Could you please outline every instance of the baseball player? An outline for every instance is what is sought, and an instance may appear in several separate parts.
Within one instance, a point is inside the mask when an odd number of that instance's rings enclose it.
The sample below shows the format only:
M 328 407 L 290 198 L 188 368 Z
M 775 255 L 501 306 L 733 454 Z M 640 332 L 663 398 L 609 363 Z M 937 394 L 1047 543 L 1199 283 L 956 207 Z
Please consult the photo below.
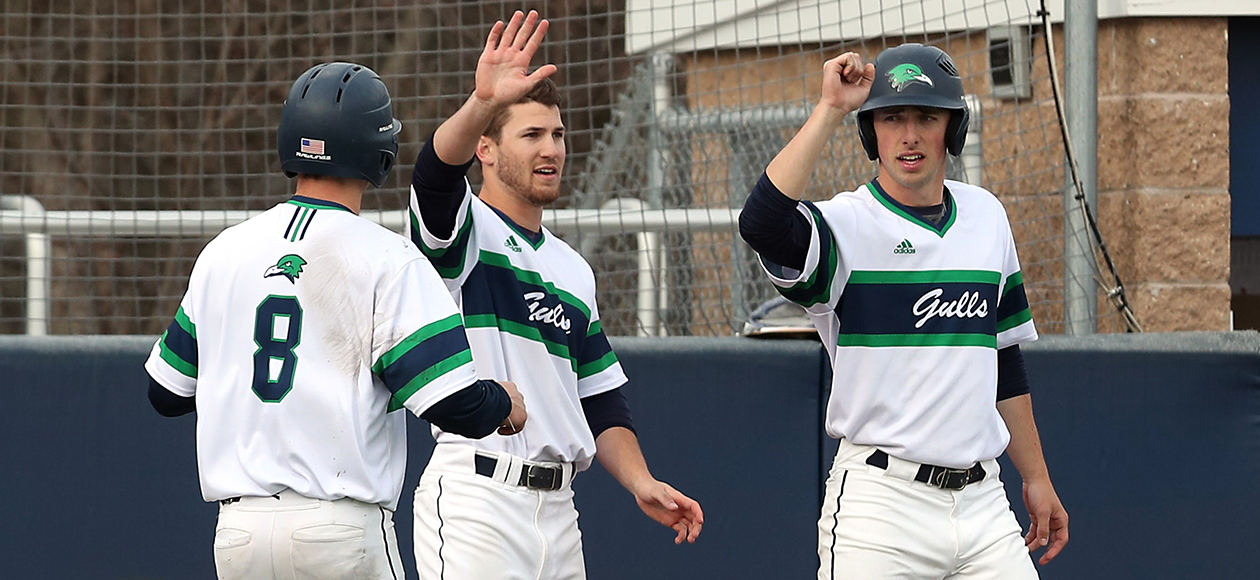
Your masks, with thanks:
M 1048 546 L 1040 562 L 1052 561 L 1068 541 L 1068 517 L 1052 485 L 1040 449 L 1019 345 L 1036 339 L 1008 219 L 1000 202 L 983 188 L 945 179 L 947 156 L 961 153 L 969 121 L 960 78 L 949 55 L 934 47 L 908 43 L 882 52 L 871 65 L 852 52 L 825 62 L 821 99 L 800 131 L 772 161 L 747 201 L 739 223 L 742 236 L 757 252 L 778 292 L 806 308 L 828 351 L 834 376 L 826 418 L 826 433 L 841 440 L 827 483 L 819 526 L 819 579 L 944 578 L 1026 579 L 1038 577 L 1028 552 Z M 878 177 L 858 188 L 817 204 L 799 200 L 822 151 L 846 115 L 856 109 L 860 140 L 870 159 L 878 161 Z M 995 459 L 1006 449 L 1020 473 L 1032 525 L 1024 539 L 1006 499 Z
M 578 579 L 586 577 L 570 482 L 596 458 L 633 496 L 646 515 L 676 531 L 675 543 L 697 539 L 704 517 L 697 503 L 651 475 L 643 458 L 621 386 L 628 381 L 600 325 L 593 272 L 581 256 L 541 225 L 542 209 L 558 197 L 566 150 L 558 90 L 548 78 L 557 68 L 549 63 L 529 74 L 528 66 L 549 25 L 533 11 L 493 25 L 477 67 L 475 89 L 464 105 L 438 128 L 418 156 L 413 177 L 409 236 L 433 262 L 462 310 L 479 376 L 516 381 L 530 404 L 530 423 L 517 435 L 473 440 L 435 425 L 436 446 L 415 494 L 416 557 L 421 578 Z M 475 157 L 481 163 L 484 182 L 478 197 L 473 195 L 465 175 Z
M 351 63 L 329 63 L 310 68 L 291 86 L 278 129 L 278 149 L 283 172 L 298 179 L 294 197 L 216 236 L 199 255 L 173 323 L 154 346 L 146 364 L 151 404 L 167 417 L 197 411 L 197 455 L 203 498 L 221 504 L 213 548 L 219 579 L 399 579 L 403 577 L 392 519 L 404 478 L 406 445 L 404 407 L 448 431 L 475 439 L 494 432 L 513 433 L 527 424 L 522 398 L 511 382 L 478 381 L 458 309 L 431 266 L 410 241 L 357 215 L 367 183 L 381 187 L 394 163 L 400 123 L 393 118 L 389 93 L 375 71 Z

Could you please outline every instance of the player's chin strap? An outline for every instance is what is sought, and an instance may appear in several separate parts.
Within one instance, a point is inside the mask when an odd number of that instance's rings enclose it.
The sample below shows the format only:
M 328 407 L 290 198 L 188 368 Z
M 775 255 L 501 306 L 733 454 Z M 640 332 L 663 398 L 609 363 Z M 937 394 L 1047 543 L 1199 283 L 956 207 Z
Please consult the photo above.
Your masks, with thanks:
M 1050 78 L 1060 130 L 1072 180 L 1076 191 L 1074 198 L 1077 202 L 1092 235 L 1087 238 L 1095 257 L 1100 253 L 1115 284 L 1110 284 L 1104 280 L 1096 260 L 1091 262 L 1095 270 L 1095 281 L 1104 291 L 1123 319 L 1128 332 L 1143 332 L 1142 327 L 1127 300 L 1123 284 L 1098 227 L 1093 213 L 1086 200 L 1066 122 L 1061 92 L 1059 85 L 1052 33 L 1049 22 L 1049 14 L 1045 0 L 1041 0 L 1040 9 L 1037 14 L 1042 20 Z

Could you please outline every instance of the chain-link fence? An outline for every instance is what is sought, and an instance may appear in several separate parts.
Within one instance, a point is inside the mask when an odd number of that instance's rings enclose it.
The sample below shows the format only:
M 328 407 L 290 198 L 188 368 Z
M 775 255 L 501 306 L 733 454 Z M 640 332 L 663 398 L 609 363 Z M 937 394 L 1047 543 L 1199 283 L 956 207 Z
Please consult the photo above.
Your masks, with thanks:
M 399 170 L 364 202 L 365 214 L 399 225 L 406 202 L 409 163 L 431 131 L 461 104 L 472 87 L 472 72 L 490 26 L 523 6 L 499 1 L 346 2 L 283 0 L 81 0 L 74 3 L 0 0 L 0 145 L 3 149 L 0 219 L 0 333 L 156 334 L 170 321 L 198 250 L 220 227 L 286 199 L 293 186 L 279 173 L 274 134 L 286 89 L 301 71 L 320 61 L 354 61 L 379 71 L 395 99 L 395 115 L 404 122 Z M 721 1 L 571 0 L 544 3 L 540 10 L 552 26 L 536 64 L 559 64 L 569 151 L 560 213 L 549 214 L 553 229 L 587 257 L 597 273 L 604 326 L 611 334 L 728 335 L 773 291 L 734 230 L 734 215 L 762 170 L 804 120 L 817 97 L 822 62 L 845 49 L 872 57 L 886 46 L 913 40 L 937 45 L 954 55 L 974 104 L 969 149 L 950 169 L 951 176 L 982 184 L 1002 197 L 1013 222 L 1034 314 L 1045 333 L 1063 329 L 1062 151 L 1035 10 L 1023 0 L 744 2 Z M 856 187 L 875 174 L 851 130 L 836 136 L 806 196 L 816 200 Z M 590 222 L 557 218 L 594 210 L 609 218 Z

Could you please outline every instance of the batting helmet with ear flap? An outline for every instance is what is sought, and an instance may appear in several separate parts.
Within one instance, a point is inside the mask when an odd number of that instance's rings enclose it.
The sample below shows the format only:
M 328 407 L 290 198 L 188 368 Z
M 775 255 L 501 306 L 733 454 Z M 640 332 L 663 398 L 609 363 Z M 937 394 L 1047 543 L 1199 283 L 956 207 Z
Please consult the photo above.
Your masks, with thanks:
M 962 81 L 952 59 L 941 49 L 916 43 L 907 43 L 881 52 L 875 59 L 876 77 L 868 97 L 858 111 L 857 117 L 861 142 L 871 161 L 878 158 L 878 146 L 873 123 L 874 109 L 901 106 L 920 106 L 952 110 L 945 137 L 948 153 L 959 156 L 964 146 L 969 122 L 969 111 L 964 99 Z
M 398 147 L 397 135 L 401 129 L 401 123 L 393 117 L 390 94 L 379 75 L 369 68 L 351 63 L 335 62 L 316 65 L 302 74 L 292 86 L 283 107 L 277 138 L 277 148 L 283 172 L 290 177 L 300 174 L 324 175 L 365 180 L 380 188 L 394 165 Z

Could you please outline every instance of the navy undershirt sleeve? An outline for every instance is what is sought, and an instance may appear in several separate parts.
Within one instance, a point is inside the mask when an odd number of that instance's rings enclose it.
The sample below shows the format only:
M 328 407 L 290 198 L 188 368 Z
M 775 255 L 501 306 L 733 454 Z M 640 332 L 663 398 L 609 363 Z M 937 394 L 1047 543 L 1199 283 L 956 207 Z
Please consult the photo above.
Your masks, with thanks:
M 589 427 L 596 438 L 608 428 L 620 426 L 636 433 L 627 401 L 620 387 L 609 391 L 581 399 L 581 404 Z
M 798 201 L 783 194 L 771 181 L 764 172 L 751 192 L 739 217 L 739 230 L 743 239 L 766 261 L 797 270 L 804 269 L 811 236 L 811 226 L 807 218 L 797 211 Z
M 448 396 L 434 404 L 419 416 L 447 432 L 475 439 L 479 439 L 495 432 L 511 412 L 511 400 L 505 389 L 496 382 L 487 380 L 479 380 L 473 384 Z
M 436 237 L 445 239 L 449 237 L 453 231 L 457 213 L 465 191 L 465 183 L 464 178 L 472 164 L 473 158 L 461 165 L 449 165 L 440 159 L 433 148 L 432 137 L 423 145 L 417 159 L 412 178 L 412 185 L 416 193 L 420 214 L 426 228 Z
M 183 397 L 173 393 L 161 385 L 150 376 L 149 381 L 148 397 L 151 404 L 158 413 L 166 417 L 175 417 L 194 412 L 196 408 L 195 397 Z
M 997 401 L 999 401 L 1030 393 L 1030 388 L 1027 377 L 1024 358 L 1018 344 L 998 350 L 998 370 Z

